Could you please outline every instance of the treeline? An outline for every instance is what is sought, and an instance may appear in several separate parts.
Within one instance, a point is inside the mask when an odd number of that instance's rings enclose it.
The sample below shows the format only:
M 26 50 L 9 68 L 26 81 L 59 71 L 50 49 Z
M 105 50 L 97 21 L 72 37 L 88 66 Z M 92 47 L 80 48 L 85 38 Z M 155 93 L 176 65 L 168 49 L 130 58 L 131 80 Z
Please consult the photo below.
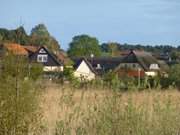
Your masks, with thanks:
M 144 45 L 138 44 L 136 45 L 124 43 L 125 44 L 115 42 L 111 42 L 105 43 L 100 44 L 99 40 L 95 37 L 92 37 L 88 35 L 84 34 L 82 35 L 78 35 L 73 37 L 71 42 L 69 43 L 69 47 L 67 51 L 68 55 L 71 57 L 88 56 L 88 57 L 92 54 L 95 56 L 118 56 L 124 51 L 133 49 L 136 50 L 142 50 L 156 54 L 168 54 L 173 59 L 180 59 L 180 46 L 174 47 L 176 46 L 170 45 L 154 45 L 156 46 L 148 45 Z M 53 51 L 56 51 L 60 49 L 60 45 L 56 39 L 48 32 L 48 30 L 44 24 L 39 24 L 32 28 L 32 29 L 29 35 L 26 32 L 23 26 L 21 26 L 14 30 L 9 30 L 1 28 L 0 31 L 0 43 L 3 42 L 9 42 L 18 43 L 24 45 L 36 45 L 40 46 L 43 45 Z
M 70 41 L 69 47 L 67 52 L 70 57 L 74 57 L 75 56 L 77 57 L 82 56 L 89 57 L 93 54 L 95 56 L 113 56 L 111 57 L 119 56 L 125 51 L 133 49 L 134 50 L 142 50 L 153 53 L 153 54 L 158 55 L 169 55 L 172 59 L 176 60 L 179 59 L 180 61 L 180 46 L 176 47 L 175 47 L 171 45 L 159 45 L 154 46 L 148 45 L 143 45 L 137 44 L 139 45 L 123 44 L 115 42 L 112 42 L 100 44 L 97 38 L 96 37 L 92 37 L 88 35 L 79 35 L 74 37 L 73 38 L 71 42 Z
M 44 24 L 38 24 L 31 30 L 30 35 L 27 34 L 23 26 L 21 26 L 14 30 L 9 30 L 2 28 L 0 30 L 0 43 L 6 42 L 10 42 L 17 43 L 23 45 L 37 45 L 39 46 L 44 45 L 48 48 L 53 51 L 58 51 L 56 50 L 60 49 L 60 45 L 56 39 L 52 36 L 51 36 L 46 27 Z
M 142 50 L 155 53 L 165 53 L 175 51 L 180 51 L 180 46 L 176 47 L 175 47 L 171 45 L 154 45 L 156 46 L 148 45 L 144 45 L 138 44 L 136 45 L 124 43 L 125 44 L 115 43 L 103 43 L 101 46 L 102 50 L 106 52 L 110 52 L 116 49 L 120 51 L 125 50 L 135 49 Z

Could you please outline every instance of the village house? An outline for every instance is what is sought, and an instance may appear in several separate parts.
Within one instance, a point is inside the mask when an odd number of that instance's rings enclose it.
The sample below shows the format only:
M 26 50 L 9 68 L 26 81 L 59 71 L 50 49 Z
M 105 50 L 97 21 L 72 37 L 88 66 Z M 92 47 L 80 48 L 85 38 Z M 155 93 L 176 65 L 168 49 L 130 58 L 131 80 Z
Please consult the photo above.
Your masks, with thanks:
M 78 78 L 83 77 L 88 79 L 89 80 L 95 79 L 97 75 L 98 76 L 102 76 L 106 73 L 110 71 L 114 71 L 116 73 L 120 76 L 124 76 L 122 75 L 133 77 L 141 77 L 149 76 L 153 77 L 157 75 L 158 73 L 165 74 L 166 74 L 167 71 L 169 67 L 168 66 L 165 62 L 159 61 L 155 58 L 149 53 L 148 52 L 131 50 L 131 51 L 120 57 L 102 57 L 96 58 L 98 57 L 86 58 L 72 58 L 75 64 L 74 66 L 75 70 L 74 75 Z
M 74 60 L 75 66 L 74 64 L 75 71 L 74 73 L 75 77 L 83 77 L 84 75 L 84 78 L 88 78 L 88 80 L 96 79 L 95 78 L 95 77 L 104 75 L 106 73 L 109 71 L 113 71 L 120 63 L 122 59 L 122 57 L 94 57 L 90 58 L 72 58 L 73 62 Z M 87 76 L 90 74 L 90 77 Z
M 0 48 L 1 48 L 1 55 L 8 55 L 8 53 L 12 53 L 14 55 L 18 56 L 27 57 L 30 63 L 39 63 L 43 65 L 43 71 L 46 72 L 62 72 L 63 70 L 63 63 L 57 59 L 57 57 L 45 47 L 43 46 L 24 46 L 17 44 L 11 43 L 7 43 L 9 44 L 2 44 Z
M 82 58 L 82 59 L 77 60 L 74 66 L 75 70 L 74 72 L 74 76 L 82 80 L 91 80 L 95 79 L 95 78 L 97 74 L 97 73 L 94 69 L 91 64 L 86 58 Z
M 38 47 L 35 51 L 35 47 L 33 50 L 33 47 L 28 47 L 30 46 L 24 48 L 26 48 L 26 49 L 29 53 L 29 60 L 30 62 L 34 62 L 41 63 L 43 66 L 43 71 L 48 72 L 62 72 L 63 70 L 63 63 L 59 61 L 55 55 L 56 54 L 54 54 L 47 49 L 46 47 L 42 46 Z
M 126 75 L 134 77 L 140 77 L 149 76 L 153 77 L 157 75 L 159 73 L 165 74 L 168 69 L 168 67 L 166 63 L 164 63 L 160 62 L 149 53 L 144 51 L 139 51 L 131 50 L 128 55 L 124 57 L 119 65 L 115 70 L 120 76 L 122 75 Z

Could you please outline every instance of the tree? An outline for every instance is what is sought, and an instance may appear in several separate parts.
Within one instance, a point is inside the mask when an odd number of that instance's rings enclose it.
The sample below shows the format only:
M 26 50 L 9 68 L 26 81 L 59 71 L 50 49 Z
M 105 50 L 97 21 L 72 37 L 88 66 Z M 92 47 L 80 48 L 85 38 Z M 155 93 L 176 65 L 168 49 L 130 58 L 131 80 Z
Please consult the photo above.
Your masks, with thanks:
M 31 36 L 38 36 L 49 37 L 50 35 L 45 25 L 43 24 L 39 24 L 37 25 L 33 28 L 32 28 L 31 32 Z
M 173 66 L 172 66 L 170 70 L 169 77 L 169 82 L 174 85 L 179 89 L 180 89 L 180 64 L 178 64 Z
M 24 29 L 24 28 L 25 27 L 22 26 L 18 27 L 18 28 L 14 30 L 0 29 L 1 41 L 4 42 L 9 42 L 18 43 L 24 45 L 28 45 L 29 43 L 29 37 Z
M 20 56 L 16 56 L 12 55 L 9 54 L 8 56 L 4 56 L 0 64 L 0 134 L 3 135 L 20 135 L 39 134 L 35 132 L 40 132 L 41 120 L 41 115 L 39 106 L 38 102 L 39 98 L 39 87 L 35 81 L 33 80 L 34 74 L 32 71 L 30 75 L 28 70 L 29 65 L 28 60 Z M 33 70 L 37 68 L 33 66 Z M 37 71 L 36 74 L 34 75 L 37 75 Z M 43 133 L 38 133 L 41 134 Z
M 119 54 L 119 50 L 120 52 L 119 47 L 120 49 L 120 44 L 118 43 L 112 42 L 108 42 L 110 43 L 104 43 L 101 45 L 101 49 L 102 51 L 107 53 L 111 55 L 109 56 L 118 56 Z
M 170 54 L 170 55 L 173 61 L 174 60 L 178 60 L 180 57 L 180 52 L 178 51 L 172 51 Z
M 0 43 L 3 39 L 3 38 L 1 34 L 0 35 Z
M 71 43 L 69 45 L 68 54 L 70 57 L 74 57 L 87 56 L 87 57 L 91 55 L 92 53 L 95 56 L 100 56 L 101 54 L 101 52 L 98 40 L 94 37 L 91 37 L 87 35 L 80 35 L 73 37 L 73 39 Z
M 15 35 L 14 39 L 15 37 L 15 42 L 20 44 L 23 45 L 29 45 L 29 37 L 26 32 L 23 26 L 20 26 L 20 27 L 15 30 L 14 31 Z
M 33 28 L 32 28 L 30 36 L 30 41 L 31 39 L 30 43 L 33 45 L 41 46 L 45 46 L 49 49 L 54 52 L 54 51 L 58 51 L 60 48 L 60 46 L 58 42 L 55 38 L 51 36 L 46 27 L 44 24 L 39 24 L 37 25 Z

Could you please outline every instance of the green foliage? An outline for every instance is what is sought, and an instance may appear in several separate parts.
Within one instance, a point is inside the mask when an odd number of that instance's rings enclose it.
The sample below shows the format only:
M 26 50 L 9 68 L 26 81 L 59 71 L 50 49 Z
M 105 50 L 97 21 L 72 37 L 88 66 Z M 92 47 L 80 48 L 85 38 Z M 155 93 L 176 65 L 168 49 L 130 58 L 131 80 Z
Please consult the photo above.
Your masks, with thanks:
M 50 35 L 45 25 L 43 24 L 39 24 L 37 25 L 33 28 L 32 28 L 31 32 L 31 36 L 40 36 L 49 37 Z
M 175 50 L 173 51 L 172 51 L 170 55 L 171 55 L 172 60 L 178 61 L 179 59 L 180 61 L 180 51 Z
M 1 62 L 0 75 L 0 129 L 0 134 L 3 135 L 28 135 L 31 133 L 41 134 L 41 114 L 39 110 L 39 106 L 38 101 L 40 93 L 39 92 L 39 86 L 35 81 L 34 83 L 33 77 L 29 76 L 28 65 L 28 63 L 26 59 L 22 57 L 18 56 L 9 55 L 4 58 Z
M 50 35 L 45 25 L 43 24 L 39 24 L 33 28 L 30 35 L 30 43 L 34 45 L 40 46 L 44 46 L 45 45 L 46 47 L 52 51 L 58 51 L 60 47 L 59 43 L 58 42 L 55 38 Z
M 119 56 L 119 54 L 121 51 L 125 51 L 133 49 L 134 50 L 142 50 L 156 54 L 167 54 L 167 53 L 171 56 L 173 60 L 180 60 L 179 55 L 180 49 L 177 48 L 179 47 L 174 47 L 171 45 L 154 45 L 156 46 L 148 45 L 143 45 L 139 44 L 135 45 L 131 44 L 126 44 L 128 43 L 123 44 L 117 43 L 113 43 L 113 46 L 111 45 L 112 43 L 104 43 L 101 45 L 101 49 L 104 55 L 105 54 L 110 54 L 111 57 L 112 55 L 112 54 L 116 56 Z
M 91 54 L 94 54 L 96 56 L 100 56 L 101 54 L 101 52 L 98 40 L 96 38 L 88 36 L 89 35 L 81 35 L 73 37 L 73 39 L 71 43 L 69 45 L 68 55 L 71 57 L 80 57 L 85 56 L 90 57 Z
M 178 64 L 173 66 L 172 66 L 169 73 L 169 80 L 171 84 L 175 86 L 179 89 L 180 89 L 180 64 Z
M 67 80 L 72 81 L 74 79 L 73 70 L 72 68 L 66 68 L 65 66 L 63 73 L 64 76 Z
M 43 68 L 41 64 L 33 63 L 31 64 L 30 64 L 28 68 L 29 68 L 29 77 L 33 79 L 34 80 L 40 79 L 39 78 L 39 76 L 40 78 L 43 73 Z
M 29 42 L 29 38 L 24 29 L 21 25 L 19 28 L 18 26 L 18 28 L 14 30 L 0 29 L 0 37 L 1 37 L 0 41 L 3 42 L 9 42 L 18 43 L 24 45 L 28 44 Z
M 132 77 L 125 76 L 121 77 L 117 76 L 119 75 L 115 73 L 116 72 L 111 71 L 107 73 L 103 76 L 103 78 L 104 84 L 103 82 L 104 87 L 108 87 L 110 89 L 118 91 L 122 91 L 133 90 L 136 88 L 137 90 L 138 84 L 136 80 L 138 79 L 135 79 Z
M 0 43 L 3 42 L 1 43 L 5 42 L 16 43 L 23 45 L 33 45 L 42 46 L 42 45 L 47 47 L 48 48 L 52 51 L 59 51 L 60 47 L 60 46 L 57 40 L 52 36 L 51 36 L 46 27 L 44 24 L 38 24 L 38 25 L 34 27 L 31 31 L 30 37 L 29 34 L 28 36 L 23 26 L 21 26 L 14 30 L 0 29 Z
M 114 56 L 119 56 L 118 52 L 119 50 L 120 44 L 112 42 L 108 43 L 104 43 L 101 45 L 101 49 L 104 53 L 108 54 L 106 53 L 111 54 L 109 55 L 113 57 Z

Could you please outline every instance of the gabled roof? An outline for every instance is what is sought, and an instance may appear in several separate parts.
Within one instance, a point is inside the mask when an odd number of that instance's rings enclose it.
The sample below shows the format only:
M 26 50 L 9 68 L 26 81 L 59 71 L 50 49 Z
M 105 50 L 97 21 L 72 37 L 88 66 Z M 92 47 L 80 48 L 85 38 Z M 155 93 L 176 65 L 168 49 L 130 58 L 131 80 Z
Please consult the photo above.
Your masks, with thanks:
M 145 71 L 151 70 L 150 69 L 150 65 L 153 64 L 158 64 L 160 67 L 161 68 L 163 69 L 164 66 L 160 63 L 159 63 L 157 59 L 152 56 L 151 53 L 150 53 L 143 51 L 139 51 L 131 50 L 129 54 L 125 57 L 124 58 L 122 61 L 122 63 L 131 63 L 138 62 Z
M 86 63 L 89 68 L 93 73 L 97 74 L 97 73 L 93 67 L 92 66 L 90 62 L 85 58 L 80 58 L 79 60 L 78 58 L 78 62 L 77 60 L 74 66 L 75 69 L 77 69 L 80 65 L 82 62 L 83 61 Z
M 36 50 L 34 54 L 37 53 L 39 53 L 40 49 L 42 49 L 43 48 L 49 55 L 54 61 L 55 63 L 59 65 L 63 65 L 63 63 L 59 61 L 58 60 L 55 55 L 56 54 L 54 54 L 47 49 L 46 47 L 42 46 L 40 47 L 39 47 L 37 51 Z
M 4 46 L 7 50 L 15 55 L 28 55 L 28 53 L 26 49 L 22 46 L 20 44 L 12 43 L 5 43 Z
M 23 46 L 26 50 L 32 53 L 34 53 L 41 47 L 37 46 L 34 46 L 30 45 L 26 46 L 28 45 L 24 46 Z
M 108 70 L 112 69 L 112 70 L 119 65 L 123 58 L 124 57 L 96 57 L 92 58 L 88 57 L 89 58 L 85 58 L 91 65 L 94 69 L 97 65 L 98 64 L 99 64 L 105 69 L 103 70 Z M 83 58 L 81 57 L 79 58 L 72 58 L 72 59 L 75 63 L 75 64 L 81 59 Z

